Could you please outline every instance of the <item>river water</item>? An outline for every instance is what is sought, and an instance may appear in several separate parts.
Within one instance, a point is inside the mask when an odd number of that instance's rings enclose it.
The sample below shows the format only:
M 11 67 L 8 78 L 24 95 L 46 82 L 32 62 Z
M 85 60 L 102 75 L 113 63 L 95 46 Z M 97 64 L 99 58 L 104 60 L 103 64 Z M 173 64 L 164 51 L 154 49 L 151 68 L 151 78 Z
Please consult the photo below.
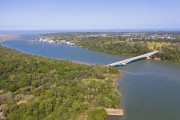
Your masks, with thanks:
M 180 120 L 180 63 L 175 63 L 162 61 L 146 60 L 135 62 L 123 67 L 120 67 L 121 71 L 121 77 L 118 82 L 120 86 L 119 89 L 122 95 L 121 106 L 124 110 L 125 114 L 123 117 L 111 116 L 108 117 L 109 120 Z M 43 42 L 31 42 L 32 38 L 38 37 L 37 32 L 12 32 L 21 36 L 12 40 L 6 41 L 1 42 L 1 45 L 18 50 L 23 52 L 47 57 L 63 59 L 83 62 L 96 64 L 97 63 L 106 64 L 117 61 L 122 60 L 128 57 L 109 54 L 87 50 L 79 47 L 73 46 L 62 45 L 45 43 Z M 7 32 L 0 32 L 1 34 L 5 34 Z

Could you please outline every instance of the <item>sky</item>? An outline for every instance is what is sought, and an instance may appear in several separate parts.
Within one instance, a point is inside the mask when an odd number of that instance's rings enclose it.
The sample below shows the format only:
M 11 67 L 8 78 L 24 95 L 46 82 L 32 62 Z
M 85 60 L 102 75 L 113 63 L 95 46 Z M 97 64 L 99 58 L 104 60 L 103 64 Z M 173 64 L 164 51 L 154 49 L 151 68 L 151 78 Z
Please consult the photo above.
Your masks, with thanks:
M 157 29 L 161 30 L 165 29 L 180 30 L 180 0 L 0 0 L 0 29 L 49 29 L 72 30 L 114 30 L 143 29 Z

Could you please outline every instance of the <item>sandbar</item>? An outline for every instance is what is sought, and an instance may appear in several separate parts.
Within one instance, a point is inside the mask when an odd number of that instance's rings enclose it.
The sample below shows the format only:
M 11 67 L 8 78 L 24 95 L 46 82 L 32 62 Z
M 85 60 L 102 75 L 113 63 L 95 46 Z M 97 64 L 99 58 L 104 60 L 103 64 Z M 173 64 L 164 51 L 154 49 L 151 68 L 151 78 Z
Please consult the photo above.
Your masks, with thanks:
M 8 35 L 0 34 L 0 41 L 12 40 L 19 37 L 20 36 L 14 35 Z

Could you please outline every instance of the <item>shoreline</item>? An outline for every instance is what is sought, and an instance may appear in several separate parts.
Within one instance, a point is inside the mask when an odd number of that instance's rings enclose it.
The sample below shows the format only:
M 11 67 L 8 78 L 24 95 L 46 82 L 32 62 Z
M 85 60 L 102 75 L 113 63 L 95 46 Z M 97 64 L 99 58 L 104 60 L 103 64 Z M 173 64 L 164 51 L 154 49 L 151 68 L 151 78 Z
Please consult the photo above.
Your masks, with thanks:
M 70 60 L 57 58 L 44 56 L 36 54 L 29 53 L 24 51 L 19 50 L 5 46 L 1 44 L 2 47 L 8 48 L 14 50 L 15 50 L 24 54 L 31 55 L 39 57 L 43 57 L 49 59 L 62 60 L 63 60 L 75 63 L 80 64 L 86 65 L 89 66 L 96 65 L 96 64 L 84 62 L 82 61 Z
M 74 46 L 77 46 L 85 49 L 94 51 L 99 52 L 110 54 L 118 56 L 120 55 L 126 57 L 136 57 L 134 55 L 128 54 L 121 54 L 113 53 L 106 51 L 100 51 L 102 50 L 87 48 L 89 47 L 79 46 L 80 45 L 76 42 L 74 42 L 70 41 L 70 42 L 67 40 L 61 40 L 59 41 L 51 39 L 52 38 L 54 37 L 50 37 L 46 36 L 45 37 L 41 37 L 38 39 L 37 40 L 41 42 L 44 41 L 48 42 L 48 43 L 63 44 Z M 171 62 L 180 63 L 180 62 L 176 61 L 166 60 L 162 60 L 161 58 L 155 57 L 151 57 L 150 60 L 159 61 L 166 61 Z M 68 44 L 65 43 L 68 42 Z
M 70 60 L 71 62 L 81 64 L 89 66 L 95 65 L 97 64 L 89 63 L 81 61 Z
M 121 55 L 119 56 L 130 57 L 135 57 L 135 56 L 127 54 L 128 55 L 119 54 L 108 52 L 101 51 L 94 49 L 87 48 L 82 46 L 78 46 L 77 44 L 77 46 L 85 49 L 94 51 L 103 53 L 110 54 L 118 56 Z M 150 58 L 150 60 L 157 61 L 169 62 L 174 63 L 180 63 L 180 62 L 176 61 L 163 60 L 159 58 L 155 57 L 156 58 Z

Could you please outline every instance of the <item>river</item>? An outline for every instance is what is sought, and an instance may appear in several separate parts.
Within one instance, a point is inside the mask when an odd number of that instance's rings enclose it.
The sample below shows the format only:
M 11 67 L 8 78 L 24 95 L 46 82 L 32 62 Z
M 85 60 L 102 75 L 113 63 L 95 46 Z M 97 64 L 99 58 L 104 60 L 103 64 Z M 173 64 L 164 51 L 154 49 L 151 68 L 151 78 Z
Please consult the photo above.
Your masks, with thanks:
M 124 110 L 125 114 L 124 117 L 110 116 L 107 118 L 110 120 L 180 120 L 180 63 L 175 63 L 162 61 L 146 60 L 135 62 L 123 67 L 120 67 L 121 71 L 121 77 L 118 82 L 120 86 L 119 89 L 122 95 L 121 106 Z M 77 61 L 94 64 L 98 63 L 105 64 L 118 61 L 128 57 L 103 53 L 89 50 L 85 49 L 75 46 L 70 46 L 64 45 L 52 44 L 41 42 L 31 42 L 32 39 L 38 37 L 37 33 L 43 33 L 41 32 L 12 32 L 11 34 L 17 33 L 20 37 L 12 40 L 6 41 L 1 42 L 1 45 L 6 47 L 15 49 L 26 53 L 38 55 L 48 57 L 62 59 Z M 9 34 L 10 32 L 4 32 L 0 32 L 0 34 Z

